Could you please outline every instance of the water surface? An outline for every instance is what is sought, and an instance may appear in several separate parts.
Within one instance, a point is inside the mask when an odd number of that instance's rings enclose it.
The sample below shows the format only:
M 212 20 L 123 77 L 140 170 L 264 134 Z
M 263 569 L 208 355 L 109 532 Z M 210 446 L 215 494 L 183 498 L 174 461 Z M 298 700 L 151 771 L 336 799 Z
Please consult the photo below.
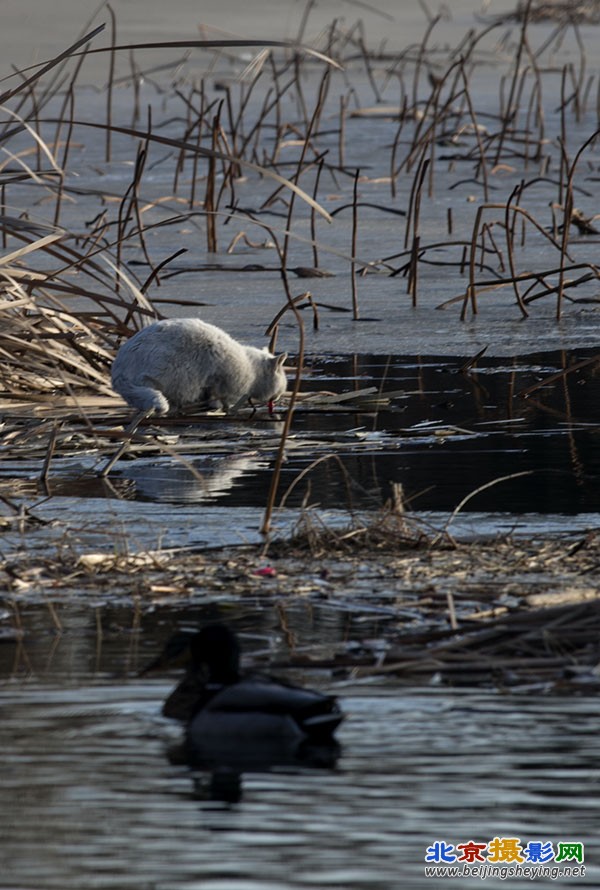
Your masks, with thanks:
M 587 877 L 568 881 L 568 886 L 591 887 L 600 879 L 597 856 L 599 742 L 595 729 L 597 700 L 525 697 L 514 700 L 484 693 L 399 689 L 393 685 L 335 687 L 349 716 L 338 733 L 343 750 L 334 770 L 280 769 L 243 775 L 241 800 L 233 805 L 210 798 L 211 777 L 169 762 L 166 749 L 177 733 L 158 713 L 168 688 L 163 682 L 114 684 L 103 680 L 69 689 L 35 682 L 6 684 L 1 691 L 4 775 L 0 791 L 0 822 L 3 852 L 2 887 L 49 890 L 87 887 L 226 890 L 321 888 L 435 887 L 439 882 L 424 876 L 424 851 L 436 838 L 456 843 L 507 836 L 524 839 L 577 840 L 588 845 Z M 518 890 L 532 885 L 528 879 L 509 883 Z M 489 879 L 485 886 L 500 887 L 503 882 Z
M 472 840 L 487 842 L 497 836 L 558 841 L 575 839 L 587 845 L 587 877 L 568 886 L 594 886 L 598 883 L 599 757 L 596 698 L 536 694 L 502 695 L 484 690 L 408 686 L 399 679 L 342 682 L 326 670 L 283 670 L 289 646 L 278 624 L 278 610 L 241 602 L 222 607 L 216 605 L 145 608 L 141 615 L 125 605 L 69 608 L 61 608 L 62 635 L 52 628 L 52 614 L 42 606 L 23 607 L 20 617 L 27 632 L 22 644 L 0 644 L 0 740 L 3 756 L 0 808 L 1 887 L 22 890 L 78 890 L 82 887 L 235 890 L 255 888 L 383 888 L 440 886 L 423 874 L 425 850 L 436 838 L 455 844 Z M 241 636 L 247 659 L 275 660 L 290 680 L 336 693 L 347 716 L 337 733 L 342 750 L 332 768 L 274 767 L 245 772 L 239 777 L 238 802 L 224 802 L 222 782 L 173 758 L 173 747 L 182 739 L 179 725 L 162 717 L 159 710 L 177 675 L 140 679 L 138 674 L 173 630 L 228 614 Z M 324 604 L 295 602 L 286 615 L 298 644 L 326 647 L 332 641 L 376 638 L 381 618 L 376 613 L 359 615 Z M 532 884 L 524 880 L 509 884 L 520 889 Z
M 393 485 L 401 484 L 411 511 L 450 511 L 479 488 L 483 489 L 465 504 L 464 510 L 513 514 L 593 514 L 600 511 L 600 462 L 598 444 L 600 424 L 600 360 L 595 351 L 581 350 L 571 352 L 539 353 L 507 359 L 483 357 L 466 370 L 462 359 L 436 356 L 325 355 L 309 357 L 302 387 L 304 393 L 328 392 L 335 397 L 330 404 L 312 405 L 301 400 L 291 428 L 278 496 L 291 509 L 307 503 L 325 510 L 339 508 L 378 509 L 391 495 Z M 225 417 L 161 420 L 160 429 L 149 423 L 150 444 L 157 432 L 171 435 L 171 445 L 179 450 L 197 471 L 199 478 L 177 456 L 160 454 L 125 456 L 113 469 L 109 485 L 94 474 L 100 458 L 91 451 L 53 458 L 45 487 L 38 480 L 42 461 L 4 460 L 0 480 L 14 492 L 16 484 L 30 499 L 42 496 L 119 499 L 157 504 L 203 505 L 226 508 L 264 508 L 282 423 L 264 417 L 239 423 Z M 366 391 L 390 398 L 378 405 L 336 401 L 335 395 Z

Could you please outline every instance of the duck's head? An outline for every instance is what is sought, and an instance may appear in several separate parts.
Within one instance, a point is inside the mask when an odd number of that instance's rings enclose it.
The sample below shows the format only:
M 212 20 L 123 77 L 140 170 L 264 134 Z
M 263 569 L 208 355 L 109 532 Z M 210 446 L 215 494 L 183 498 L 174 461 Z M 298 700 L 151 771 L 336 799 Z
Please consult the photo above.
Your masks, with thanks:
M 190 655 L 190 667 L 193 672 L 207 670 L 209 682 L 230 683 L 237 681 L 240 676 L 240 646 L 237 638 L 233 631 L 223 624 L 213 624 L 206 626 L 192 637 L 189 643 Z
M 240 648 L 236 635 L 224 624 L 216 623 L 205 626 L 200 632 L 180 631 L 171 637 L 162 652 L 151 664 L 146 667 L 143 673 L 166 667 L 185 666 L 189 675 L 203 677 L 207 682 L 225 684 L 236 682 L 239 678 Z

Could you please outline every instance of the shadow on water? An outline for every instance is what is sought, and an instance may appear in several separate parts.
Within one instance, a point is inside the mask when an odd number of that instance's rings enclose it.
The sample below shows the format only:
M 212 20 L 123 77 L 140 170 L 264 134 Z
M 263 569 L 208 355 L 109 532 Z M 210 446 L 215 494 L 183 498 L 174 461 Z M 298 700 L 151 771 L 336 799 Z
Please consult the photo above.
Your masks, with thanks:
M 262 739 L 260 747 L 243 745 L 234 736 L 228 744 L 223 744 L 224 740 L 204 742 L 200 748 L 191 749 L 187 743 L 178 743 L 168 747 L 167 756 L 171 764 L 191 767 L 196 796 L 200 799 L 208 799 L 232 803 L 241 801 L 243 794 L 244 776 L 286 770 L 334 770 L 342 752 L 341 746 L 333 740 L 320 743 L 305 741 L 300 742 L 276 739 Z

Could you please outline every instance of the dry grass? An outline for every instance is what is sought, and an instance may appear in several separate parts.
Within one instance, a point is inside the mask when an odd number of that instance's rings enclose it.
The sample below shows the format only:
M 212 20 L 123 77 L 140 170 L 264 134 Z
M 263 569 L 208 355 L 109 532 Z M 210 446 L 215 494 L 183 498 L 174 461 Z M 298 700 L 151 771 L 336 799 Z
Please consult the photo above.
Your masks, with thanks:
M 51 392 L 109 393 L 108 369 L 117 341 L 159 314 L 156 289 L 175 257 L 154 260 L 148 241 L 156 225 L 181 225 L 196 217 L 203 221 L 209 251 L 218 251 L 228 222 L 244 217 L 250 230 L 266 232 L 275 246 L 288 309 L 295 310 L 287 273 L 308 268 L 293 260 L 298 197 L 310 213 L 315 275 L 328 274 L 319 267 L 323 249 L 341 255 L 319 236 L 314 220 L 332 218 L 322 203 L 333 183 L 345 196 L 335 215 L 351 209 L 347 267 L 352 317 L 360 318 L 359 274 L 376 270 L 404 278 L 414 306 L 418 305 L 422 271 L 436 260 L 441 244 L 429 241 L 422 230 L 423 203 L 433 196 L 443 169 L 468 168 L 482 194 L 468 238 L 446 238 L 444 270 L 468 272 L 465 292 L 455 300 L 464 314 L 479 312 L 480 296 L 507 290 L 514 293 L 515 308 L 525 317 L 539 301 L 554 299 L 558 318 L 574 291 L 595 290 L 598 276 L 596 265 L 573 257 L 570 230 L 593 237 L 593 222 L 574 206 L 575 197 L 586 192 L 578 182 L 585 157 L 595 150 L 596 132 L 574 149 L 568 145 L 569 119 L 579 121 L 590 107 L 594 83 L 584 79 L 585 53 L 573 15 L 588 18 L 595 4 L 519 3 L 514 67 L 508 69 L 497 110 L 478 108 L 473 83 L 481 64 L 492 64 L 488 36 L 510 21 L 511 15 L 468 36 L 458 62 L 451 51 L 445 59 L 427 44 L 440 19 L 431 19 L 421 46 L 392 55 L 367 51 L 362 26 L 333 25 L 318 47 L 306 48 L 273 41 L 258 51 L 254 64 L 241 71 L 238 83 L 224 83 L 221 102 L 205 82 L 172 85 L 185 112 L 178 135 L 170 125 L 168 136 L 149 119 L 145 127 L 114 121 L 115 59 L 125 52 L 143 54 L 144 46 L 119 46 L 114 20 L 110 45 L 97 48 L 101 27 L 81 37 L 74 45 L 3 92 L 5 110 L 2 141 L 6 156 L 0 168 L 0 230 L 4 254 L 0 262 L 0 348 L 6 360 L 0 379 L 5 395 L 33 396 Z M 399 120 L 387 167 L 391 200 L 369 205 L 384 213 L 405 214 L 404 252 L 382 250 L 380 256 L 357 256 L 360 216 L 359 171 L 344 165 L 350 114 L 368 116 L 368 107 L 352 107 L 340 73 L 340 65 L 352 70 L 362 66 L 377 100 L 373 113 L 388 113 Z M 80 191 L 74 186 L 76 135 L 89 140 L 97 130 L 106 141 L 106 162 L 110 164 L 116 137 L 130 140 L 133 175 L 120 195 L 99 188 Z M 546 57 L 573 35 L 580 50 L 580 72 L 565 64 L 559 110 L 563 141 L 558 148 L 547 138 L 541 84 Z M 78 83 L 87 52 L 105 53 L 109 61 L 106 121 L 80 120 L 76 112 Z M 143 198 L 151 151 L 161 148 L 169 152 L 175 194 Z M 258 176 L 276 188 L 255 211 L 240 210 L 235 187 L 241 175 Z M 167 52 L 198 49 L 234 54 L 252 41 L 193 41 L 152 45 Z M 80 228 L 60 223 L 68 206 L 82 197 L 98 202 L 100 212 Z M 527 203 L 529 193 L 541 183 L 552 193 L 554 220 L 538 219 Z M 332 104 L 337 110 L 338 164 L 319 143 Z M 561 29 L 536 53 L 534 25 L 543 16 L 560 17 Z M 556 255 L 545 267 L 530 269 L 524 249 L 526 236 Z M 521 167 L 523 175 L 504 197 L 498 196 L 499 175 Z M 27 187 L 29 209 L 19 214 L 9 212 L 17 184 Z M 266 225 L 263 214 L 282 201 L 287 218 L 285 226 Z M 143 257 L 149 276 L 140 281 L 124 257 L 133 250 Z M 129 85 L 136 100 L 134 122 L 139 119 L 140 65 L 133 62 Z M 281 164 L 291 134 L 302 150 L 298 161 Z M 397 81 L 401 102 L 385 106 L 383 92 Z M 284 102 L 295 93 L 302 120 L 292 120 Z M 406 211 L 395 206 L 400 182 L 409 199 Z M 312 108 L 306 96 L 305 78 L 317 80 Z M 318 325 L 318 301 L 306 294 Z
M 146 610 L 217 602 L 224 614 L 260 608 L 261 613 L 273 612 L 284 631 L 288 626 L 287 610 L 305 609 L 306 614 L 329 604 L 329 609 L 354 615 L 353 634 L 347 646 L 341 638 L 326 647 L 292 647 L 290 659 L 277 667 L 328 669 L 338 678 L 394 678 L 395 682 L 477 686 L 514 691 L 596 692 L 600 682 L 600 600 L 594 580 L 600 564 L 600 536 L 592 534 L 567 539 L 498 539 L 468 543 L 407 541 L 406 531 L 375 551 L 359 547 L 353 552 L 326 548 L 317 557 L 300 542 L 297 548 L 288 542 L 264 555 L 261 545 L 209 550 L 155 550 L 131 553 L 117 544 L 112 552 L 75 549 L 66 540 L 54 555 L 42 556 L 33 549 L 16 559 L 6 554 L 0 561 L 0 582 L 6 592 L 2 600 L 14 627 L 27 633 L 27 608 L 47 604 L 52 625 L 60 632 L 62 611 L 102 603 L 110 610 L 118 607 L 139 617 Z M 20 523 L 24 532 L 32 537 L 43 530 L 35 516 L 15 510 L 10 524 Z
M 596 0 L 584 0 L 575 3 L 570 0 L 528 0 L 520 0 L 515 11 L 507 16 L 521 22 L 527 20 L 531 22 L 553 22 L 563 26 L 575 24 L 600 24 L 600 3 Z

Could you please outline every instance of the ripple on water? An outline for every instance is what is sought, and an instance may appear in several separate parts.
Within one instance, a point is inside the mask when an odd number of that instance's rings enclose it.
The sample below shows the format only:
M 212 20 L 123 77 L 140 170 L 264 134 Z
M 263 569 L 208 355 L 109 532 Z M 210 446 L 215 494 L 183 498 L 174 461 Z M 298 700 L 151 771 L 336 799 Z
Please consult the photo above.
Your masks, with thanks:
M 8 686 L 1 693 L 4 766 L 0 797 L 0 834 L 5 864 L 0 886 L 34 886 L 40 890 L 80 890 L 82 885 L 101 888 L 150 887 L 162 890 L 173 888 L 273 888 L 343 887 L 349 890 L 396 887 L 400 878 L 414 887 L 431 887 L 422 871 L 425 847 L 438 837 L 457 842 L 499 835 L 592 841 L 599 825 L 597 711 L 596 699 L 506 698 L 478 693 L 412 692 L 392 686 L 339 688 L 348 717 L 338 733 L 344 750 L 335 770 L 282 769 L 243 776 L 243 797 L 235 806 L 206 798 L 207 778 L 168 761 L 165 753 L 174 731 L 158 714 L 166 686 L 132 684 L 124 687 L 98 686 L 64 690 Z M 585 885 L 592 886 L 592 864 Z

